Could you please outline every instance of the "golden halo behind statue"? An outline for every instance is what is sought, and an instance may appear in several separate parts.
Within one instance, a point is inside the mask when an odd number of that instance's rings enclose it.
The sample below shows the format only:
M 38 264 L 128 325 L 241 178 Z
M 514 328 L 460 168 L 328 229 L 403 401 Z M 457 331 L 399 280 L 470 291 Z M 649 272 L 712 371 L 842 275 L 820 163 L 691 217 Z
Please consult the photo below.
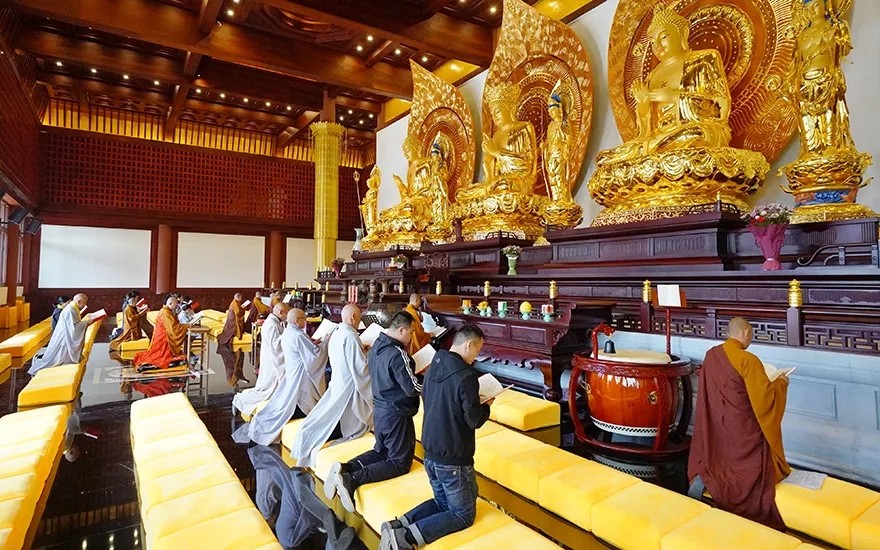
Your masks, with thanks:
M 797 125 L 791 104 L 787 101 L 780 86 L 791 63 L 794 42 L 791 27 L 791 0 L 620 0 L 611 29 L 608 54 L 609 64 L 608 74 L 610 98 L 618 129 L 625 142 L 638 135 L 634 114 L 635 102 L 630 93 L 632 81 L 646 77 L 658 61 L 652 54 L 647 32 L 655 5 L 663 4 L 689 19 L 690 24 L 689 44 L 695 49 L 716 49 L 721 54 L 732 97 L 732 110 L 728 120 L 732 131 L 731 147 L 760 151 L 771 163 L 789 141 Z

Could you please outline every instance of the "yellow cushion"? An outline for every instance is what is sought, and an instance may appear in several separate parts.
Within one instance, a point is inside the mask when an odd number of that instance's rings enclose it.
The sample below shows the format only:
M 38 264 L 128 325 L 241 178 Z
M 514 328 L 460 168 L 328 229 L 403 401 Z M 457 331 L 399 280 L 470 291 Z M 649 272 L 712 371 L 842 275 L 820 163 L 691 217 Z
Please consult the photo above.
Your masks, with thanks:
M 41 345 L 47 340 L 51 334 L 51 324 L 44 321 L 25 330 L 11 337 L 0 343 L 0 352 L 9 354 L 13 357 L 22 357 L 28 352 Z
M 145 337 L 140 339 L 135 340 L 125 341 L 120 344 L 120 351 L 126 352 L 147 350 L 149 347 L 150 339 Z
M 8 445 L 15 445 L 37 440 L 49 442 L 46 448 L 54 448 L 60 441 L 66 428 L 66 421 L 69 414 L 69 407 L 62 405 L 53 405 L 7 415 L 0 417 L 0 447 Z
M 812 490 L 786 483 L 781 483 L 776 486 L 776 504 L 787 527 L 803 532 L 811 536 L 831 543 L 844 548 L 852 548 L 851 523 L 874 504 L 880 501 L 880 494 L 859 486 L 832 478 L 826 478 L 820 490 Z
M 133 437 L 143 428 L 158 424 L 184 419 L 188 421 L 191 419 L 199 419 L 198 415 L 192 407 L 186 407 L 177 409 L 169 410 L 147 416 L 133 416 L 130 421 L 130 429 Z
M 156 479 L 156 478 L 202 465 L 212 461 L 225 460 L 224 456 L 217 446 L 206 445 L 182 451 L 175 460 L 170 460 L 165 456 L 161 456 L 151 459 L 140 461 L 136 464 L 138 479 Z
M 11 538 L 12 532 L 12 527 L 8 528 L 0 528 L 0 548 L 11 548 L 15 547 Z
M 142 504 L 148 504 L 147 508 L 142 508 L 142 515 L 149 540 L 154 540 L 163 536 L 197 523 L 228 514 L 242 509 L 253 508 L 253 504 L 239 481 L 221 473 L 219 482 L 201 489 L 194 489 L 167 494 L 168 498 L 148 503 L 143 500 L 144 492 L 141 488 Z
M 11 367 L 12 363 L 12 356 L 8 353 L 0 353 L 0 372 L 1 372 Z
M 252 414 L 241 412 L 242 419 L 246 422 L 250 422 L 253 416 L 257 414 L 260 411 L 269 403 L 269 398 L 258 403 L 254 408 Z
M 333 463 L 338 461 L 343 463 L 373 448 L 375 444 L 375 437 L 371 434 L 366 434 L 360 438 L 342 443 L 336 444 L 331 443 L 319 450 L 313 471 L 318 478 L 325 480 L 330 467 Z
M 497 459 L 497 483 L 533 502 L 538 502 L 539 494 L 539 482 L 542 478 L 584 461 L 585 459 L 558 448 L 546 445 L 534 449 Z
M 710 509 L 667 534 L 661 540 L 660 550 L 704 550 L 708 548 L 715 550 L 793 550 L 801 545 L 801 540 L 760 524 L 717 509 Z
M 511 550 L 518 549 L 527 550 L 550 549 L 559 549 L 557 545 L 540 534 L 517 522 L 513 522 L 505 526 L 496 529 L 458 545 L 458 550 L 475 550 L 496 549 Z
M 161 537 L 154 539 L 148 534 L 147 547 L 151 550 L 178 550 L 188 548 L 202 548 L 214 550 L 239 550 L 249 548 L 263 547 L 280 549 L 281 547 L 260 513 L 252 505 L 244 509 L 196 523 L 188 522 L 187 527 Z
M 685 496 L 648 483 L 637 483 L 593 505 L 591 515 L 592 530 L 594 534 L 620 548 L 644 550 L 659 550 L 661 539 L 676 528 L 710 509 L 707 505 Z
M 432 550 L 452 550 L 460 548 L 465 544 L 499 529 L 515 523 L 515 521 L 504 513 L 478 498 L 476 510 L 476 518 L 474 524 L 466 529 L 446 536 L 425 547 Z
M 282 445 L 288 449 L 291 449 L 295 438 L 305 419 L 295 419 L 289 421 L 282 429 L 281 439 Z
M 642 482 L 637 478 L 589 460 L 583 460 L 577 464 L 541 478 L 538 482 L 538 505 L 587 530 L 592 530 L 592 508 L 598 502 L 629 487 Z
M 355 494 L 355 504 L 358 511 L 372 528 L 378 532 L 382 522 L 398 517 L 425 501 L 434 497 L 426 474 L 421 464 L 414 462 L 409 473 L 393 479 L 371 484 L 364 485 L 358 488 Z
M 27 498 L 20 497 L 0 501 L 0 533 L 5 532 L 6 541 L 4 546 L 2 535 L 0 538 L 0 548 L 18 549 L 23 547 L 30 520 L 34 513 L 36 504 L 36 500 L 29 497 Z
M 151 479 L 139 478 L 139 490 L 142 511 L 148 514 L 154 505 L 172 500 L 178 497 L 193 493 L 232 481 L 238 481 L 229 464 L 224 460 L 215 460 L 204 464 L 196 465 L 192 468 L 179 471 Z M 174 460 L 179 461 L 179 457 Z
M 43 453 L 36 453 L 7 459 L 0 462 L 0 485 L 7 478 L 31 473 L 36 475 L 38 480 L 42 481 L 48 478 L 48 469 L 52 466 L 51 461 L 43 459 Z
M 41 485 L 35 473 L 26 473 L 3 478 L 0 482 L 0 502 L 11 499 L 33 496 L 34 492 L 39 492 Z
M 173 415 L 162 415 L 160 420 L 152 422 L 147 422 L 142 425 L 138 425 L 131 433 L 133 445 L 138 445 L 155 441 L 186 433 L 194 432 L 205 429 L 203 424 L 198 416 L 181 413 Z
M 880 501 L 863 513 L 853 522 L 851 527 L 852 543 L 853 550 L 863 550 L 876 549 L 880 548 Z
M 561 411 L 559 404 L 516 392 L 508 391 L 501 395 L 514 394 L 516 398 L 503 402 L 494 401 L 490 408 L 490 419 L 521 431 L 529 431 L 560 424 Z
M 216 445 L 213 439 L 207 431 L 198 431 L 193 433 L 183 434 L 155 441 L 147 445 L 138 445 L 133 448 L 133 456 L 136 462 L 162 456 L 181 453 L 183 451 L 207 445 Z M 170 456 L 169 461 L 175 458 Z
M 192 408 L 187 397 L 182 393 L 176 392 L 169 394 L 136 401 L 130 406 L 130 414 L 132 419 L 139 417 L 161 414 L 175 410 L 183 410 L 188 408 Z
M 19 393 L 18 400 L 18 407 L 34 407 L 51 404 L 72 402 L 78 395 L 81 379 L 80 372 L 81 368 L 79 364 L 65 364 L 43 369 L 36 374 Z
M 500 458 L 506 457 L 542 447 L 544 444 L 520 433 L 510 430 L 504 430 L 479 438 L 476 442 L 476 452 L 474 457 L 475 467 L 480 474 L 492 480 L 497 480 L 497 465 Z
M 0 446 L 0 464 L 4 461 L 24 456 L 45 454 L 47 450 L 47 442 L 43 438 L 19 443 L 11 443 Z M 0 476 L 2 476 L 2 469 L 0 469 Z
M 503 431 L 507 431 L 509 429 L 499 424 L 491 421 L 487 421 L 486 423 L 475 431 L 475 438 L 479 439 L 486 436 Z

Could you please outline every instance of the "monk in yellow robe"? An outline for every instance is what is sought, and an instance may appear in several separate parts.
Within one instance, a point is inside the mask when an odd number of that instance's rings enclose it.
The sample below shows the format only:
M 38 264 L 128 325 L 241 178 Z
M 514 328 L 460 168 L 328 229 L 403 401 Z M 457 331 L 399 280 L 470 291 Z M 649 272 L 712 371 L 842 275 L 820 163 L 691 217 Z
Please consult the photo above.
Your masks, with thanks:
M 265 318 L 271 310 L 269 306 L 265 305 L 262 301 L 262 291 L 256 291 L 247 312 L 246 329 L 250 331 L 250 327 L 261 317 Z
M 234 339 L 241 339 L 244 329 L 244 319 L 245 311 L 242 307 L 242 297 L 241 293 L 236 293 L 227 310 L 227 315 L 225 324 L 223 330 L 216 340 L 219 345 L 231 345 Z
M 753 338 L 753 328 L 744 318 L 733 318 L 728 327 L 729 338 L 722 344 L 714 347 L 707 352 L 699 377 L 694 431 L 688 463 L 688 477 L 695 481 L 691 494 L 702 493 L 702 483 L 721 509 L 780 530 L 786 528 L 775 503 L 775 485 L 791 473 L 784 455 L 781 428 L 789 379 L 783 375 L 770 382 L 761 359 L 746 351 Z
M 172 294 L 167 297 L 164 305 L 157 317 L 150 346 L 146 351 L 136 354 L 134 360 L 134 365 L 139 372 L 156 368 L 163 369 L 186 363 L 187 359 L 184 353 L 184 345 L 187 334 L 187 325 L 181 324 L 174 312 L 177 308 L 179 301 L 176 295 Z
M 417 293 L 413 293 L 410 297 L 408 305 L 403 309 L 413 317 L 414 321 L 412 325 L 412 337 L 407 349 L 410 356 L 417 352 L 430 342 L 432 336 L 424 330 L 421 321 L 421 315 L 420 311 L 422 300 L 421 296 Z
M 134 341 L 143 338 L 143 332 L 141 326 L 141 315 L 137 309 L 136 304 L 139 299 L 138 296 L 130 295 L 123 313 L 123 332 L 117 337 L 111 341 L 109 347 L 110 351 L 118 351 L 123 342 Z

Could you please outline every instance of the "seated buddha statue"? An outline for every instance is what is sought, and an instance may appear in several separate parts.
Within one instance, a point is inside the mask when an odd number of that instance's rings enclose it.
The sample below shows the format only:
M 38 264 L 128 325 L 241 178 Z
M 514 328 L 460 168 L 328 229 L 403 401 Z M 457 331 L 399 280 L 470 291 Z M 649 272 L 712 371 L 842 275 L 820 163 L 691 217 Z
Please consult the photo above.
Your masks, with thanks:
M 484 181 L 475 183 L 461 190 L 456 193 L 456 202 L 480 199 L 499 193 L 510 192 L 524 194 L 532 194 L 537 177 L 537 150 L 535 129 L 530 122 L 518 120 L 515 114 L 521 90 L 517 85 L 493 88 L 487 92 L 487 101 L 496 130 L 493 136 L 484 135 L 482 144 Z
M 687 19 L 665 7 L 657 7 L 654 12 L 648 32 L 653 52 L 660 62 L 649 74 L 647 80 L 636 80 L 629 89 L 636 102 L 638 137 L 617 147 L 598 153 L 597 165 L 609 164 L 673 150 L 696 147 L 725 147 L 730 143 L 731 132 L 728 122 L 731 106 L 731 96 L 720 54 L 715 49 L 691 50 L 688 44 L 689 24 Z
M 407 178 L 406 182 L 396 174 L 393 177 L 401 198 L 400 203 L 381 212 L 379 221 L 409 220 L 416 226 L 423 229 L 429 220 L 430 201 L 433 194 L 432 190 L 434 166 L 430 155 L 422 156 L 419 152 L 419 142 L 413 137 L 408 135 L 403 144 L 404 155 L 408 162 Z

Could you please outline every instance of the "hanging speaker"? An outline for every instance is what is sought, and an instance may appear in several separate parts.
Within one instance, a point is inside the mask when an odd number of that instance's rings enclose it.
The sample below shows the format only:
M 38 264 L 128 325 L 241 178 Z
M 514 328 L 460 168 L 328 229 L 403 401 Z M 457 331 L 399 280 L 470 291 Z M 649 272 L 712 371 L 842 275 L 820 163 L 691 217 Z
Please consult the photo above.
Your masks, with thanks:
M 39 219 L 31 217 L 27 220 L 25 224 L 24 231 L 27 234 L 36 234 L 40 230 L 42 223 Z
M 16 225 L 21 223 L 28 215 L 28 211 L 24 207 L 18 206 L 14 207 L 9 215 L 8 221 Z

